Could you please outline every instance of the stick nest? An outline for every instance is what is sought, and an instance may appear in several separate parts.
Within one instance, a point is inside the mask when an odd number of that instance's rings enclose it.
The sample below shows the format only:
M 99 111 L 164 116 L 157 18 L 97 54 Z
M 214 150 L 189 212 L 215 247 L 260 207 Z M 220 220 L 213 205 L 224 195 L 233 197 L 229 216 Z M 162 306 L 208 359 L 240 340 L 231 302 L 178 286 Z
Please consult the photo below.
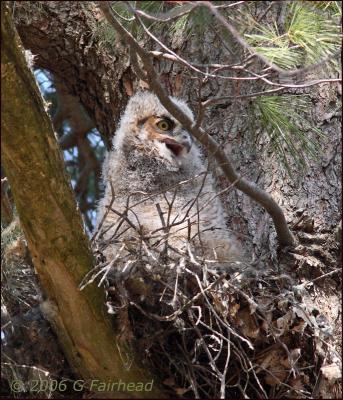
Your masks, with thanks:
M 324 385 L 330 385 L 332 394 L 339 398 L 341 373 L 339 356 L 330 344 L 332 330 L 325 316 L 311 303 L 306 284 L 296 284 L 289 275 L 280 273 L 262 261 L 251 264 L 237 262 L 232 264 L 232 268 L 222 271 L 210 260 L 203 260 L 192 254 L 190 247 L 180 252 L 179 257 L 169 256 L 166 252 L 158 257 L 146 242 L 139 252 L 132 252 L 132 245 L 123 239 L 122 248 L 131 248 L 131 257 L 117 258 L 115 263 L 105 259 L 102 253 L 108 244 L 98 239 L 94 245 L 99 261 L 98 266 L 82 281 L 81 288 L 97 279 L 106 285 L 108 312 L 115 315 L 118 335 L 117 340 L 122 351 L 122 360 L 127 369 L 133 361 L 132 354 L 139 354 L 141 363 L 153 371 L 170 395 L 187 398 L 314 398 L 322 393 Z

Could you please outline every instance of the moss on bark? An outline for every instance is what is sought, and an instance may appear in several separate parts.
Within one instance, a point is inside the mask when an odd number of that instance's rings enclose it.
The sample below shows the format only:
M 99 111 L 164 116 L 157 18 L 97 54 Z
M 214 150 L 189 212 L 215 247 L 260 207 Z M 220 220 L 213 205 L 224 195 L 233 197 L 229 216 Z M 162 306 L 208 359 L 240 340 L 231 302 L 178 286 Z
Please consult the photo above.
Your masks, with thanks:
M 76 204 L 72 189 L 66 174 L 62 157 L 52 129 L 50 120 L 44 109 L 44 103 L 36 85 L 33 75 L 27 66 L 21 43 L 13 25 L 9 9 L 6 4 L 1 3 L 1 12 L 2 53 L 1 57 L 2 103 L 2 123 L 1 148 L 3 163 L 13 194 L 16 206 L 38 276 L 47 299 L 45 303 L 45 312 L 54 327 L 69 363 L 83 379 L 90 380 L 95 379 L 105 382 L 114 382 L 120 379 L 124 382 L 144 382 L 151 381 L 151 376 L 134 362 L 129 370 L 125 369 L 120 355 L 119 344 L 109 318 L 104 309 L 104 292 L 95 286 L 90 286 L 79 292 L 78 285 L 87 272 L 92 268 L 93 258 Z M 144 397 L 161 396 L 154 386 L 151 392 L 116 392 L 109 395 L 113 397 Z

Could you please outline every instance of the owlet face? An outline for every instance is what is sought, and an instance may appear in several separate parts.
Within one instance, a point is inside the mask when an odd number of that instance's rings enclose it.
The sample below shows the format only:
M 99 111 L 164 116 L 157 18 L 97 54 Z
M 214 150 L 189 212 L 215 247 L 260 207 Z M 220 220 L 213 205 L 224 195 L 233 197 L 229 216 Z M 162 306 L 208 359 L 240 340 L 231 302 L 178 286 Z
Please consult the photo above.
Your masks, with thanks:
M 150 141 L 152 146 L 157 146 L 160 152 L 161 152 L 165 155 L 168 155 L 175 159 L 179 159 L 187 155 L 191 148 L 193 141 L 191 135 L 188 134 L 176 120 L 166 114 L 160 115 L 153 115 L 144 118 L 138 121 L 139 131 L 138 138 L 148 144 Z
M 196 147 L 193 143 L 192 137 L 170 114 L 162 105 L 156 96 L 150 92 L 137 92 L 130 100 L 122 117 L 120 127 L 116 133 L 113 144 L 115 149 L 120 150 L 126 159 L 133 168 L 141 169 L 146 168 L 149 173 L 162 176 L 164 172 L 175 172 L 190 166 L 191 162 L 194 157 L 190 158 L 190 154 L 195 154 Z M 192 121 L 194 121 L 192 112 L 185 102 L 173 97 L 169 97 L 173 102 L 185 112 Z

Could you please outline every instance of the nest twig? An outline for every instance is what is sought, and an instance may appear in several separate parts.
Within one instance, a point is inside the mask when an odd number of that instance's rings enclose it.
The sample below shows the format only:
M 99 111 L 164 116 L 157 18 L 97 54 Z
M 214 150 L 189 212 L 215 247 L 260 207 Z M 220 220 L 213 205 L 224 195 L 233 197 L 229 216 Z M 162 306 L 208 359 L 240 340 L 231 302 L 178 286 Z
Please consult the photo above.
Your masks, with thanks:
M 156 253 L 156 244 L 162 241 L 149 241 L 135 225 L 136 236 L 131 243 L 118 234 L 105 241 L 99 231 L 94 246 L 101 261 L 98 266 L 82 283 L 83 287 L 101 275 L 100 282 L 106 282 L 108 311 L 116 316 L 122 331 L 122 338 L 144 355 L 142 362 L 152 369 L 173 395 L 189 398 L 280 398 L 312 398 L 321 375 L 321 368 L 335 357 L 328 343 L 328 327 L 323 328 L 319 323 L 319 315 L 306 300 L 306 291 L 303 285 L 295 285 L 290 276 L 281 275 L 262 260 L 253 263 L 233 263 L 231 267 L 223 271 L 216 264 L 216 260 L 205 259 L 192 251 L 191 239 L 185 249 L 174 249 L 168 243 L 169 219 L 161 218 L 161 234 L 165 245 L 164 252 Z M 114 260 L 106 260 L 103 253 L 114 241 L 120 247 Z M 127 223 L 128 213 L 123 212 L 122 217 Z

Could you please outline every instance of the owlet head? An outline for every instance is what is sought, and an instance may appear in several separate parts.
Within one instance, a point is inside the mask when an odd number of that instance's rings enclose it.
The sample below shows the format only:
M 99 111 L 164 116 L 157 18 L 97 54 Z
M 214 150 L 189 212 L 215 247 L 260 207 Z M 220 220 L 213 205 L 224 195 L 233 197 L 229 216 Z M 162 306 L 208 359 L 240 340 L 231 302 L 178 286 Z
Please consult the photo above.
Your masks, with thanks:
M 180 124 L 162 105 L 158 99 L 153 93 L 147 92 L 139 92 L 130 99 L 121 122 L 121 126 L 118 132 L 117 138 L 115 140 L 117 145 L 124 138 L 119 137 L 125 135 L 127 139 L 142 143 L 146 147 L 153 149 L 157 149 L 160 155 L 164 158 L 178 160 L 186 156 L 191 149 L 193 142 L 192 137 Z M 184 111 L 193 122 L 194 120 L 193 115 L 187 104 L 181 100 L 172 97 L 171 100 Z

